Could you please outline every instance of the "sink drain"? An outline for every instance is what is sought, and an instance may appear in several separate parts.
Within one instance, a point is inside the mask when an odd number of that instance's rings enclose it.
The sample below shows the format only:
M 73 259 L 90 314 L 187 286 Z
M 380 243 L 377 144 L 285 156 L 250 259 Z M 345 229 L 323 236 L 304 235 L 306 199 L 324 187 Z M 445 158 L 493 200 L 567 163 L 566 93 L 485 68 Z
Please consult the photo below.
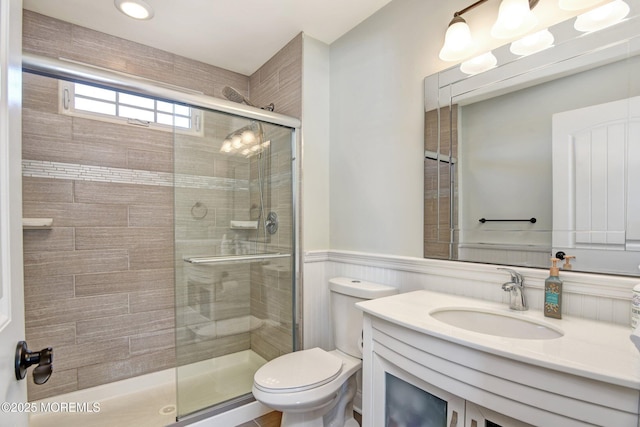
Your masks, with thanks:
M 176 412 L 176 406 L 174 405 L 167 405 L 163 407 L 162 407 L 159 412 L 162 415 L 169 415 Z

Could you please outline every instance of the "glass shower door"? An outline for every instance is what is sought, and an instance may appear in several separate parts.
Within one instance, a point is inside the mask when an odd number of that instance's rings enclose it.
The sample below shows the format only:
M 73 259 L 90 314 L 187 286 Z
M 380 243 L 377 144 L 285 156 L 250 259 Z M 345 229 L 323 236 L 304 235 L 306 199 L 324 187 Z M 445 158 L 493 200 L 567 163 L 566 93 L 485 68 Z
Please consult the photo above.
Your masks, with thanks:
M 174 163 L 175 167 L 175 231 L 177 400 L 179 417 L 213 406 L 233 404 L 249 399 L 255 371 L 267 361 L 294 350 L 294 249 L 292 148 L 294 133 L 293 129 L 212 111 L 203 111 L 198 135 L 175 133 Z

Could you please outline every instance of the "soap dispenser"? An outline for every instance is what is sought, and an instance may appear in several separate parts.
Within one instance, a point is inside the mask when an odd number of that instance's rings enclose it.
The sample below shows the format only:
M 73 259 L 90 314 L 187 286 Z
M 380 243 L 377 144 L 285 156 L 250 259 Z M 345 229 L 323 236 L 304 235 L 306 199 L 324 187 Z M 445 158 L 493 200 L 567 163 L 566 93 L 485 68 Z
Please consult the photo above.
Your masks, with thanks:
M 576 256 L 572 256 L 566 255 L 564 258 L 565 263 L 563 264 L 562 269 L 565 270 L 572 270 L 571 259 L 574 259 L 575 257 Z
M 559 267 L 557 266 L 558 258 L 551 258 L 552 266 L 550 269 L 550 276 L 545 280 L 544 313 L 545 316 L 559 319 L 561 318 L 562 300 L 562 281 L 559 276 Z

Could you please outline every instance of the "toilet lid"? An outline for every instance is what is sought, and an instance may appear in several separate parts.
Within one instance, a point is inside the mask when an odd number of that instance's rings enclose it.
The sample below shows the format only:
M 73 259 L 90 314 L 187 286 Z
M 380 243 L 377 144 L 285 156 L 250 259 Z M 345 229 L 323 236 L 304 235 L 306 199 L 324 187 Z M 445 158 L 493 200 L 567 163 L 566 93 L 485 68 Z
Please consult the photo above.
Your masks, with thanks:
M 342 367 L 341 359 L 319 348 L 306 350 L 290 353 L 276 358 L 261 367 L 254 375 L 254 385 L 261 390 L 278 393 L 282 393 L 307 390 L 328 383 L 338 376 Z

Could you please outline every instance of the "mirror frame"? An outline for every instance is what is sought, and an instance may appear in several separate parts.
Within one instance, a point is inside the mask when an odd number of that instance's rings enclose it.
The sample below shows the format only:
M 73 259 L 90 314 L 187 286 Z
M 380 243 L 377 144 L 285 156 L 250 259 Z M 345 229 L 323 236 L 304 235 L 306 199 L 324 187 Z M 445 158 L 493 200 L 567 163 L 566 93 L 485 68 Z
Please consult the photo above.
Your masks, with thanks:
M 492 98 L 635 56 L 640 54 L 640 7 L 634 3 L 627 18 L 617 24 L 592 33 L 580 33 L 573 28 L 574 17 L 551 27 L 556 41 L 552 47 L 528 56 L 518 57 L 510 52 L 508 43 L 492 51 L 501 65 L 479 74 L 469 75 L 462 73 L 457 65 L 427 77 L 424 81 L 425 125 L 425 159 L 437 160 L 437 172 L 428 172 L 425 164 L 424 257 L 462 261 L 458 257 L 458 216 L 456 164 L 457 150 L 457 106 Z M 435 188 L 437 195 L 434 206 L 428 204 L 427 194 Z M 510 265 L 523 267 L 543 268 L 541 266 L 518 262 Z M 436 184 L 427 189 L 428 179 L 436 180 Z M 552 245 L 549 241 L 549 251 L 544 256 L 550 255 Z M 501 260 L 500 264 L 509 265 L 509 261 Z M 437 139 L 437 148 L 433 148 L 435 139 Z M 437 218 L 429 220 L 428 214 Z M 427 148 L 431 139 L 431 149 Z M 612 273 L 626 275 L 631 273 Z

